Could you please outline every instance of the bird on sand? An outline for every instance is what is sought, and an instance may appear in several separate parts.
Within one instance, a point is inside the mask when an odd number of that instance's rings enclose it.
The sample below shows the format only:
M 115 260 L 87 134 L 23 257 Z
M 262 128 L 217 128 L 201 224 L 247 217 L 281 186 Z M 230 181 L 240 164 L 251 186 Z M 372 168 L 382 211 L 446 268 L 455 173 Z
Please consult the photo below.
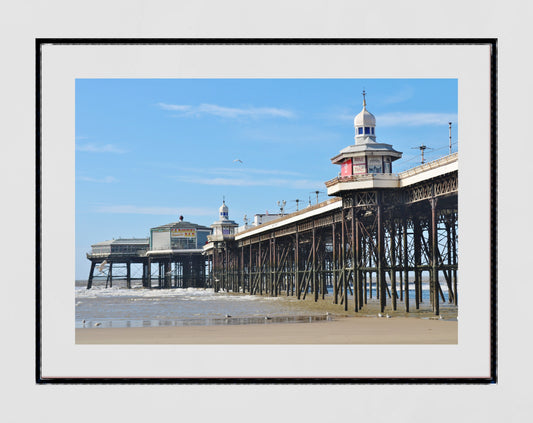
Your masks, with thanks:
M 379 318 L 383 317 L 381 313 L 378 313 L 378 317 L 381 317 Z
M 265 316 L 265 320 L 271 320 L 272 318 L 268 316 Z

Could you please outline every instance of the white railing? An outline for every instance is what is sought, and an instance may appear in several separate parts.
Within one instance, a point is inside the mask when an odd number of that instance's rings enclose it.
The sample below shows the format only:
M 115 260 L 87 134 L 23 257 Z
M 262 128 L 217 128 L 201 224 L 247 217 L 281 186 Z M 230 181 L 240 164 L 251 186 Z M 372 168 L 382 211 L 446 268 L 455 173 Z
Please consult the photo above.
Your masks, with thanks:
M 458 160 L 458 153 L 454 153 L 450 155 L 441 158 L 418 166 L 407 170 L 400 173 L 399 176 L 401 178 L 405 178 L 411 176 L 442 166 L 453 162 Z
M 399 178 L 399 175 L 395 173 L 384 173 L 382 174 L 371 174 L 353 175 L 342 177 L 343 176 L 337 177 L 325 183 L 326 187 L 329 187 L 337 183 L 348 182 L 353 182 L 373 180 L 394 180 Z

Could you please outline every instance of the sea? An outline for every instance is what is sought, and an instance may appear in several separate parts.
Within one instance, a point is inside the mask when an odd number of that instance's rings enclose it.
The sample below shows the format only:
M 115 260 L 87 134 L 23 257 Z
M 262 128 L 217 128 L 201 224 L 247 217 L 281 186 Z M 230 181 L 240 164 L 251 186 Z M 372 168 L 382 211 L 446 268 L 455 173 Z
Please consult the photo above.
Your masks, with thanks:
M 94 286 L 90 289 L 86 289 L 87 281 L 79 280 L 75 282 L 75 328 L 106 328 L 220 325 L 291 323 L 311 323 L 335 318 L 335 312 L 331 313 L 320 307 L 307 306 L 296 298 L 283 295 L 277 297 L 217 292 L 212 289 L 194 288 L 148 289 L 137 287 L 129 289 L 114 281 L 114 287 L 107 287 L 103 284 Z M 429 305 L 429 284 L 423 284 L 423 301 Z M 328 309 L 342 311 L 343 307 L 339 305 L 334 305 Z M 332 304 L 332 297 L 318 303 Z M 446 286 L 442 286 L 444 293 L 447 302 L 447 293 Z M 449 307 L 443 302 L 444 309 L 449 311 Z M 414 300 L 414 290 L 409 296 Z

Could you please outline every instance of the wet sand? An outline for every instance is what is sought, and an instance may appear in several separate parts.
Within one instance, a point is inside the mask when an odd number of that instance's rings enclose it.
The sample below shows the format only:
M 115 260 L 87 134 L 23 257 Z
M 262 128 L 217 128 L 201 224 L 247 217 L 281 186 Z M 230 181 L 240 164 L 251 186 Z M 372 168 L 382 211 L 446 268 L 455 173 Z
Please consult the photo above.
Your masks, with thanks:
M 239 325 L 191 326 L 124 328 L 96 328 L 76 329 L 76 344 L 83 344 L 457 344 L 458 336 L 458 321 L 399 317 L 388 318 L 368 317 L 342 317 L 334 320 L 309 323 L 288 323 L 280 324 L 274 323 Z

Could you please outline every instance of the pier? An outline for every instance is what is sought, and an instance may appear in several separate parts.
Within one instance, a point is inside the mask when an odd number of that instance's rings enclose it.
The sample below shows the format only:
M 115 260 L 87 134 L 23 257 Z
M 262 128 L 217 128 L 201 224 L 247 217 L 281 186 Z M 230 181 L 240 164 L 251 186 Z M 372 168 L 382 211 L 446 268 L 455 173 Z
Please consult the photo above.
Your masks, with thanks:
M 347 310 L 359 312 L 371 301 L 377 300 L 382 314 L 385 310 L 410 312 L 413 308 L 420 309 L 423 280 L 429 280 L 431 311 L 438 316 L 443 300 L 458 306 L 458 154 L 454 153 L 428 163 L 424 163 L 401 173 L 392 173 L 393 162 L 403 156 L 390 145 L 376 141 L 376 119 L 366 108 L 366 99 L 363 91 L 363 109 L 354 119 L 355 141 L 331 159 L 332 163 L 341 167 L 338 176 L 325 183 L 330 200 L 240 231 L 237 223 L 229 219 L 229 212 L 224 200 L 219 210 L 219 219 L 209 228 L 182 220 L 150 229 L 150 238 L 139 240 L 113 240 L 93 245 L 93 251 L 86 256 L 92 262 L 87 288 L 92 288 L 95 269 L 105 270 L 106 286 L 113 284 L 113 266 L 125 268 L 126 286 L 131 288 L 131 265 L 143 266 L 140 279 L 143 288 L 152 288 L 152 279 L 157 278 L 159 288 L 212 287 L 216 291 L 276 296 L 285 295 L 305 299 L 311 294 L 314 301 L 329 300 Z M 158 270 L 153 273 L 154 263 Z

